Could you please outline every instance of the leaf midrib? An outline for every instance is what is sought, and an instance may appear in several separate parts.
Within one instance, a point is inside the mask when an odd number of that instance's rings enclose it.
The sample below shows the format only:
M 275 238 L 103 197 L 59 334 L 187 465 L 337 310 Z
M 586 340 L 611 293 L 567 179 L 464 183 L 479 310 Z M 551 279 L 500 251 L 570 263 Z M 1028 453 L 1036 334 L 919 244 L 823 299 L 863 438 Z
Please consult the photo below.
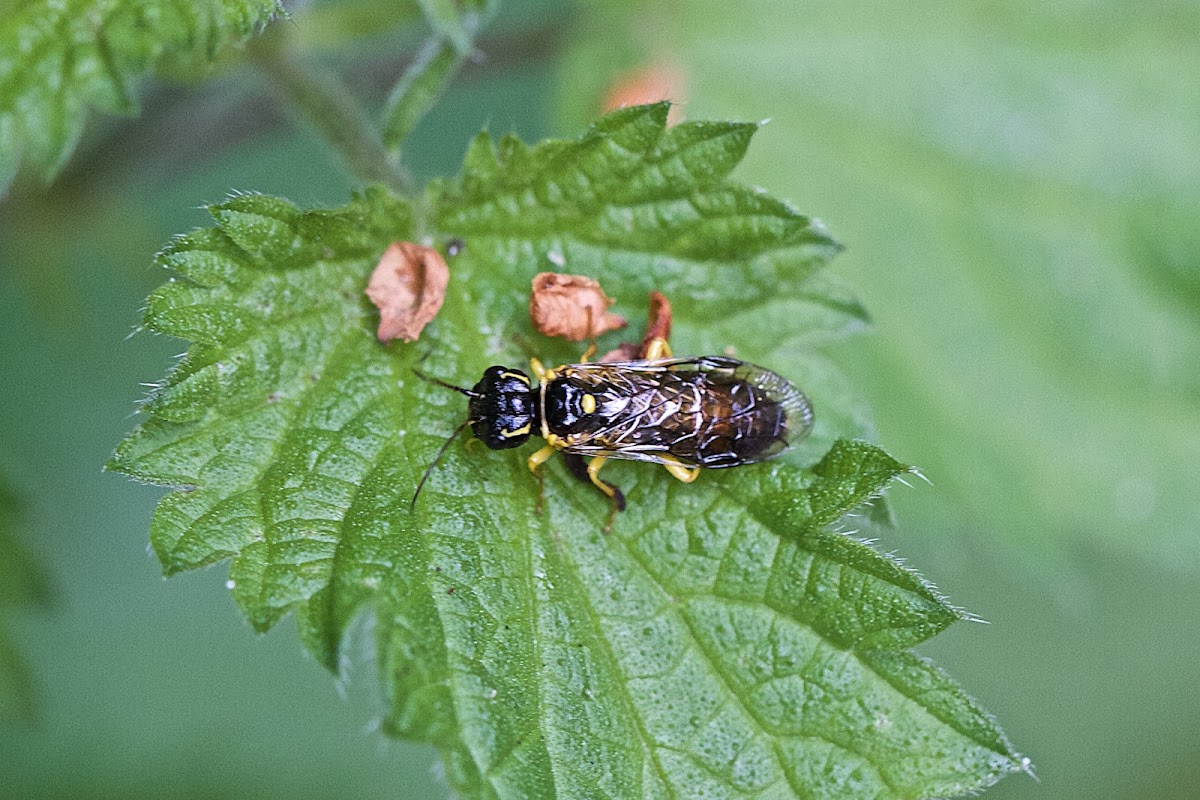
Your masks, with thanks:
M 630 718 L 634 720 L 643 746 L 643 751 L 650 760 L 669 797 L 673 800 L 679 797 L 657 755 L 658 745 L 647 729 L 634 699 L 629 692 L 625 678 L 625 672 L 612 649 L 609 639 L 602 627 L 596 610 L 585 589 L 584 579 L 564 548 L 550 536 L 552 546 L 558 547 L 565 568 L 573 578 L 572 586 L 582 605 L 588 611 L 588 622 L 612 673 L 616 677 L 621 688 L 622 699 Z M 571 491 L 556 492 L 581 516 L 589 515 L 575 493 Z M 549 525 L 548 514 L 544 512 L 542 516 L 547 517 L 543 534 L 549 537 Z M 556 474 L 554 478 L 555 484 L 562 488 L 565 480 Z M 606 540 L 619 539 L 618 534 L 606 534 Z M 568 485 L 568 489 L 578 489 L 578 485 Z M 655 580 L 655 585 L 662 589 Z

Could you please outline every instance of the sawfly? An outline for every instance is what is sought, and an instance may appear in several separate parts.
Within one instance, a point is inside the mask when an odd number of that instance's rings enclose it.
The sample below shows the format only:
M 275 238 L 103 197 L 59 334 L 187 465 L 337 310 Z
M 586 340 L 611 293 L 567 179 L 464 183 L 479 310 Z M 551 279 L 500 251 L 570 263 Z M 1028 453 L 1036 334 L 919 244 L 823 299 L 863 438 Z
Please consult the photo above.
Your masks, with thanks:
M 538 435 L 546 444 L 527 458 L 529 469 L 541 479 L 539 467 L 557 452 L 563 453 L 573 474 L 591 482 L 610 499 L 614 512 L 625 509 L 625 497 L 615 485 L 598 477 L 600 470 L 609 458 L 662 464 L 675 478 L 690 484 L 702 469 L 723 469 L 762 461 L 775 456 L 810 433 L 814 417 L 809 399 L 788 380 L 765 368 L 723 356 L 673 358 L 664 338 L 650 341 L 645 359 L 607 363 L 588 363 L 586 354 L 580 363 L 547 368 L 534 358 L 530 368 L 536 383 L 523 370 L 491 365 L 470 390 L 418 373 L 421 378 L 468 396 L 468 417 L 443 446 L 419 483 L 412 503 L 451 442 L 467 427 L 493 451 L 518 447 Z M 582 457 L 591 457 L 585 468 Z

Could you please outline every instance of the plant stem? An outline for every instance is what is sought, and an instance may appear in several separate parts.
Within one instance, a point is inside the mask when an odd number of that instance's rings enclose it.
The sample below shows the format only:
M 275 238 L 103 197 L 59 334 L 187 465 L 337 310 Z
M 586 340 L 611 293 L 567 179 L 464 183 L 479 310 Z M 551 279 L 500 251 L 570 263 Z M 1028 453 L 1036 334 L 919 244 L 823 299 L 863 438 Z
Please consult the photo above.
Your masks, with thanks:
M 457 72 L 465 58 L 449 40 L 435 34 L 424 43 L 414 60 L 393 89 L 385 106 L 383 115 L 382 134 L 384 143 L 392 157 L 399 160 L 404 138 L 426 113 Z
M 274 31 L 268 31 L 247 49 L 251 60 L 288 99 L 293 107 L 342 158 L 350 172 L 364 182 L 386 184 L 400 195 L 412 196 L 416 190 L 411 175 L 391 157 L 370 117 L 345 87 L 331 75 L 314 68 L 295 52 L 282 25 L 276 25 Z

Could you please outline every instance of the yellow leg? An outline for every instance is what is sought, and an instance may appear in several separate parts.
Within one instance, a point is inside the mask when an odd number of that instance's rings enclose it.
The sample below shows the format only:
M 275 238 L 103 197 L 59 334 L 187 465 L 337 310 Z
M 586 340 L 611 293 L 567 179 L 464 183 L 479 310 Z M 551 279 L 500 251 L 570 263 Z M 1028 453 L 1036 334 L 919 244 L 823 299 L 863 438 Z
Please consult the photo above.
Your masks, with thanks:
M 539 489 L 537 500 L 535 506 L 535 514 L 541 514 L 544 503 L 544 478 L 543 471 L 538 468 L 556 453 L 556 449 L 548 444 L 529 456 L 527 462 L 528 468 L 537 478 Z
M 611 531 L 617 513 L 625 509 L 626 503 L 623 493 L 614 485 L 602 480 L 597 476 L 608 457 L 595 457 L 589 462 L 587 470 L 588 475 L 593 484 L 603 492 L 610 499 L 610 510 L 602 532 L 607 533 Z
M 655 360 L 663 358 L 670 358 L 672 355 L 672 351 L 667 341 L 664 339 L 655 337 L 649 344 L 646 349 L 645 356 L 645 360 Z
M 540 384 L 544 384 L 554 380 L 557 376 L 554 369 L 548 369 L 536 358 L 530 358 L 530 366 L 531 370 L 538 379 Z
M 539 380 L 539 382 L 545 382 L 545 376 L 547 371 L 542 364 L 537 358 L 530 358 L 530 369 Z
M 609 484 L 598 477 L 598 473 L 607 460 L 607 457 L 600 456 L 592 459 L 589 464 L 587 469 L 588 475 L 593 484 L 596 486 L 610 498 L 615 497 L 615 489 Z
M 681 464 L 674 464 L 668 463 L 663 465 L 672 476 L 684 483 L 691 483 L 697 478 L 700 472 L 700 467 L 686 467 Z
M 527 462 L 528 467 L 532 473 L 539 474 L 538 467 L 555 454 L 556 449 L 548 444 L 529 456 Z

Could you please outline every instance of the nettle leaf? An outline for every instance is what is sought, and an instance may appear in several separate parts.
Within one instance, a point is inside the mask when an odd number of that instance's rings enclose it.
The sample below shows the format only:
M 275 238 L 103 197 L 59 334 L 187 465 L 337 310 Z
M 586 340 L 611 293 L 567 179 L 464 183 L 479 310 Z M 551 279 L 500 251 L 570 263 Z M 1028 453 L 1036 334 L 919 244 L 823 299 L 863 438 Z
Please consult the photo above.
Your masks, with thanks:
M 840 267 L 868 297 L 887 298 L 888 325 L 843 356 L 864 396 L 889 399 L 878 418 L 891 443 L 919 461 L 938 488 L 938 497 L 907 513 L 948 548 L 959 548 L 963 529 L 984 534 L 1056 582 L 1072 559 L 1077 535 L 1123 556 L 1165 558 L 1175 567 L 1200 565 L 1200 504 L 1194 502 L 1200 390 L 1200 230 L 1196 218 L 1200 141 L 1200 59 L 1180 42 L 1200 39 L 1196 5 L 1141 6 L 1134 36 L 1114 5 L 1006 4 L 1007 14 L 948 13 L 944 2 L 791 4 L 796 13 L 775 2 L 684 1 L 586 4 L 561 82 L 574 109 L 592 108 L 618 67 L 612 42 L 639 41 L 648 13 L 655 19 L 653 47 L 641 45 L 642 58 L 669 57 L 691 86 L 690 112 L 740 116 L 779 111 L 739 173 L 790 194 L 817 198 L 853 251 Z
M 0 722 L 16 720 L 28 720 L 33 717 L 35 710 L 32 682 L 28 669 L 4 627 L 10 615 L 19 609 L 48 604 L 49 592 L 45 578 L 29 554 L 16 538 L 15 531 L 18 514 L 17 497 L 0 481 Z
M 531 148 L 509 135 L 496 144 L 484 133 L 469 148 L 461 178 L 431 186 L 438 228 L 469 241 L 467 260 L 502 266 L 508 276 L 486 299 L 506 326 L 525 316 L 530 279 L 537 271 L 564 271 L 619 279 L 605 282 L 606 291 L 622 300 L 629 319 L 643 318 L 647 292 L 656 288 L 670 297 L 676 313 L 673 341 L 680 352 L 722 352 L 731 347 L 743 358 L 769 363 L 800 382 L 822 411 L 813 434 L 798 450 L 799 459 L 811 464 L 839 436 L 870 436 L 870 424 L 844 402 L 847 388 L 828 362 L 812 349 L 863 327 L 869 319 L 860 304 L 820 268 L 841 249 L 820 224 L 760 190 L 731 183 L 726 178 L 742 158 L 758 124 L 690 121 L 664 132 L 667 103 L 629 109 L 608 115 L 578 141 L 548 141 Z M 560 346 L 554 354 L 573 360 L 579 352 Z
M 24 155 L 48 181 L 58 172 L 76 145 L 89 107 L 112 113 L 136 113 L 135 81 L 146 71 L 159 67 L 190 69 L 213 61 L 227 46 L 241 41 L 281 10 L 278 0 L 196 0 L 192 2 L 157 0 L 0 0 L 0 189 L 9 182 Z
M 908 468 L 866 442 L 832 439 L 855 430 L 826 423 L 827 452 L 706 475 L 687 487 L 651 465 L 614 463 L 605 474 L 625 489 L 630 505 L 606 536 L 604 498 L 551 461 L 546 468 L 545 511 L 535 513 L 537 487 L 519 452 L 495 452 L 455 442 L 411 512 L 412 490 L 439 447 L 465 416 L 463 397 L 413 378 L 412 366 L 467 385 L 492 363 L 520 364 L 519 339 L 542 344 L 551 358 L 579 355 L 533 336 L 526 312 L 531 277 L 551 265 L 594 276 L 622 298 L 621 312 L 636 319 L 650 287 L 664 291 L 675 304 L 680 351 L 705 340 L 706 319 L 770 312 L 784 341 L 824 340 L 862 313 L 817 272 L 838 248 L 818 224 L 764 194 L 727 182 L 756 126 L 696 122 L 665 129 L 665 104 L 609 114 L 579 139 L 528 147 L 511 138 L 473 143 L 461 178 L 432 185 L 419 211 L 375 188 L 338 210 L 302 212 L 281 199 L 244 195 L 212 208 L 217 226 L 179 238 L 159 258 L 179 275 L 149 298 L 146 328 L 192 341 L 189 352 L 145 403 L 146 420 L 118 449 L 111 468 L 176 489 L 159 504 L 150 539 L 168 574 L 229 558 L 233 598 L 258 630 L 294 611 L 306 646 L 333 670 L 343 657 L 346 631 L 357 614 L 370 611 L 388 700 L 387 733 L 438 746 L 453 788 L 465 797 L 931 797 L 972 791 L 1023 765 L 992 720 L 939 671 L 906 650 L 962 616 L 914 573 L 838 529 L 842 519 L 878 496 Z M 373 336 L 377 316 L 361 294 L 373 264 L 392 239 L 464 240 L 442 311 L 416 345 L 380 345 Z M 760 329 L 728 327 L 729 345 L 751 348 Z M 777 310 L 792 297 L 801 298 L 790 316 Z M 828 386 L 805 385 L 818 398 Z

